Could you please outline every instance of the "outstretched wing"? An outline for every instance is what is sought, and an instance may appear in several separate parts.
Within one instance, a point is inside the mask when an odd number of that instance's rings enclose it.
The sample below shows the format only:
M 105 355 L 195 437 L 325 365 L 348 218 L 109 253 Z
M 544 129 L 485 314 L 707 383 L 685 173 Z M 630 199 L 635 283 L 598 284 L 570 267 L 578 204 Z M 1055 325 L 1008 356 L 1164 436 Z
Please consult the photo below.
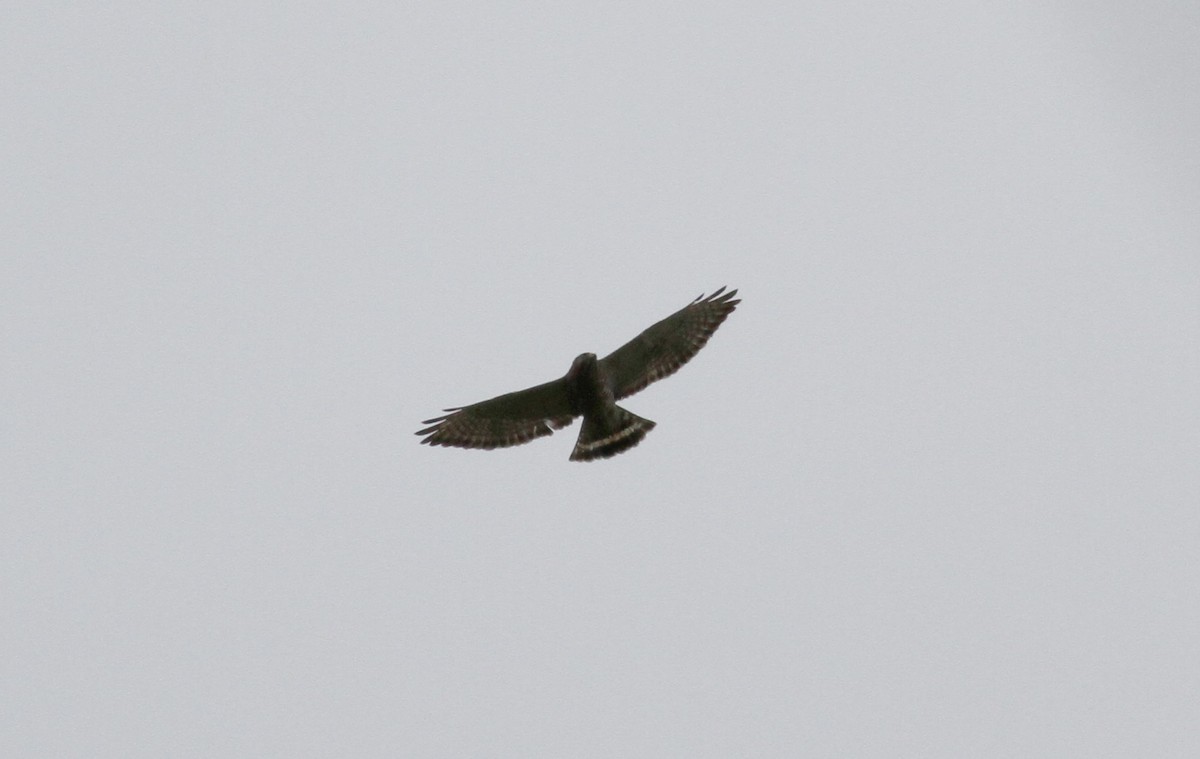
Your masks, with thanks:
M 634 394 L 653 382 L 673 374 L 699 351 L 741 300 L 734 299 L 737 289 L 724 294 L 723 287 L 706 298 L 703 294 L 689 305 L 645 330 L 641 334 L 600 361 L 601 369 L 610 381 L 615 397 L 619 399 Z
M 444 409 L 450 414 L 421 422 L 430 426 L 415 433 L 428 436 L 420 443 L 433 445 L 489 449 L 518 445 L 552 433 L 556 429 L 569 425 L 573 420 L 565 379 L 560 379 L 520 391 L 503 395 L 465 407 Z

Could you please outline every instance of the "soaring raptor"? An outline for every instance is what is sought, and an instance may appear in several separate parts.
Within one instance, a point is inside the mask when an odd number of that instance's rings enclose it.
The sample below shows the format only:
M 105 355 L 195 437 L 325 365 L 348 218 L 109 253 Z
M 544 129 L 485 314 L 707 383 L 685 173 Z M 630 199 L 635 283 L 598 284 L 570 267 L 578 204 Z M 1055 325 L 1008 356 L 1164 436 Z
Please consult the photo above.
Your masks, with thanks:
M 696 354 L 741 300 L 734 299 L 737 289 L 726 293 L 723 287 L 708 297 L 702 295 L 690 304 L 652 326 L 608 356 L 598 360 L 594 353 L 584 353 L 575 358 L 566 375 L 553 381 L 463 407 L 445 409 L 449 414 L 422 422 L 430 426 L 415 433 L 424 436 L 423 444 L 489 449 L 522 444 L 570 424 L 576 416 L 583 416 L 582 427 L 570 459 L 575 462 L 610 457 L 636 446 L 657 423 L 623 409 L 614 402 L 629 396 L 655 381 L 671 375 Z

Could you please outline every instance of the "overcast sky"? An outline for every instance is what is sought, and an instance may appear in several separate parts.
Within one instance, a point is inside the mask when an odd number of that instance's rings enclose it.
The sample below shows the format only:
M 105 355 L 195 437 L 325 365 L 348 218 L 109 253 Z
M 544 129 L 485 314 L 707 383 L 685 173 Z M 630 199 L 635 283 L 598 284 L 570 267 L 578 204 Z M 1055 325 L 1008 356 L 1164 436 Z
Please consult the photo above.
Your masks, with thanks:
M 7 757 L 1197 757 L 1200 739 L 1200 5 L 1151 2 L 679 3 L 20 3 L 0 13 L 0 337 L 0 651 L 0 753 Z M 691 364 L 622 404 L 658 425 L 637 448 L 608 461 L 569 463 L 578 424 L 523 447 L 489 452 L 423 447 L 412 433 L 444 409 L 560 377 L 580 351 L 603 355 L 696 297 L 724 285 L 740 288 L 742 304 Z

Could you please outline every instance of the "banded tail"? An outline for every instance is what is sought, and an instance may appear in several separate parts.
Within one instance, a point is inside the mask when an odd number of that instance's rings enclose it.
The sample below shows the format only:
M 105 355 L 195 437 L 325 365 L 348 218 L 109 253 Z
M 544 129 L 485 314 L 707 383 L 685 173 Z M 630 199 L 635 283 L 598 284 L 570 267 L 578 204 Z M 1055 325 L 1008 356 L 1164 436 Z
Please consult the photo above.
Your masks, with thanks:
M 599 414 L 585 415 L 575 447 L 570 457 L 570 461 L 588 461 L 599 458 L 608 458 L 635 446 L 656 426 L 655 422 L 638 416 L 614 404 L 609 404 Z

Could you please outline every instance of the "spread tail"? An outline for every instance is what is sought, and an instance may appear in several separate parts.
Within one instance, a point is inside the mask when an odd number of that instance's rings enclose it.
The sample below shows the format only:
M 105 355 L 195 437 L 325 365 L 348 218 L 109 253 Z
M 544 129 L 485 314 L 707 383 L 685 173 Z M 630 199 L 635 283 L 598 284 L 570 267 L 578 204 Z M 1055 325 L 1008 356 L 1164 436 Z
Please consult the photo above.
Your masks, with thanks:
M 647 433 L 656 426 L 655 422 L 638 416 L 612 403 L 599 414 L 585 415 L 575 447 L 570 457 L 570 461 L 587 461 L 599 458 L 608 458 L 633 447 L 640 443 Z

